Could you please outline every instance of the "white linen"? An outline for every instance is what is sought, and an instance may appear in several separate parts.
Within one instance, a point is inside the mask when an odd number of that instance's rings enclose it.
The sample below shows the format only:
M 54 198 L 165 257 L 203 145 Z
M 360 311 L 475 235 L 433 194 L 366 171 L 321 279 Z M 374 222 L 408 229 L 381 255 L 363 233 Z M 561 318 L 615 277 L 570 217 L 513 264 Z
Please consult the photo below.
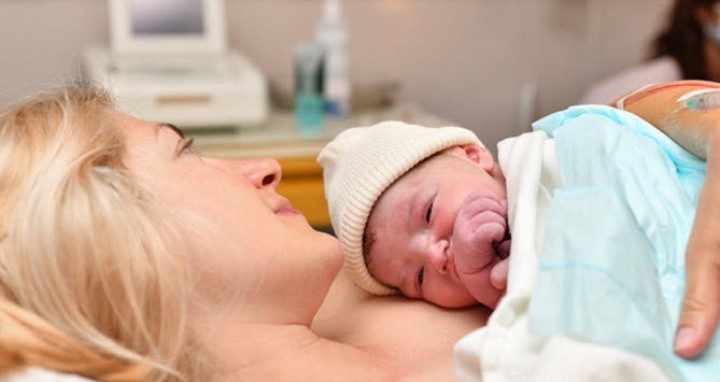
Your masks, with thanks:
M 499 145 L 499 163 L 506 176 L 509 206 L 509 225 L 513 236 L 508 279 L 507 294 L 490 317 L 486 326 L 466 336 L 457 343 L 454 350 L 454 374 L 457 381 L 513 382 L 518 381 L 647 381 L 660 382 L 669 380 L 657 365 L 646 357 L 607 346 L 562 336 L 540 337 L 529 332 L 527 310 L 535 285 L 539 257 L 543 242 L 545 220 L 552 198 L 554 189 L 562 186 L 554 143 L 544 131 L 536 131 L 502 141 Z

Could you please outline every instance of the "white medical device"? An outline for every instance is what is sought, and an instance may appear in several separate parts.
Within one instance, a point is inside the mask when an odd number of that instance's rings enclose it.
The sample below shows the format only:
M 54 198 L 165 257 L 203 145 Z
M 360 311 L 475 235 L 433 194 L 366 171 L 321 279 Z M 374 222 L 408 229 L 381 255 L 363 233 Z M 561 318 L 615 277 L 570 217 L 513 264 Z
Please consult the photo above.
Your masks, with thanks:
M 223 0 L 108 0 L 111 25 L 111 47 L 90 47 L 85 52 L 85 69 L 89 80 L 110 89 L 120 110 L 139 118 L 151 121 L 172 123 L 184 129 L 243 127 L 256 125 L 264 121 L 268 114 L 268 89 L 266 77 L 240 52 L 227 50 Z

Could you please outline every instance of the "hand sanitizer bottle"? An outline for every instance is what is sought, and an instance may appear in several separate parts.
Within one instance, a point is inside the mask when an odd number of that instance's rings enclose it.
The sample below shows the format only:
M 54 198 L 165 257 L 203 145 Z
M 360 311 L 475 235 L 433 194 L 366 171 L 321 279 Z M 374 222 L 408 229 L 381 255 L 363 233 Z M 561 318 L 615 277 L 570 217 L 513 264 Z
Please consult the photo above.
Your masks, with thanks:
M 325 0 L 322 17 L 316 27 L 316 39 L 324 48 L 324 88 L 325 110 L 328 115 L 344 117 L 348 115 L 350 111 L 351 84 L 349 77 L 349 62 L 347 54 L 348 34 L 348 28 L 342 17 L 340 0 Z
M 303 136 L 312 136 L 320 134 L 321 127 L 324 119 L 324 103 L 322 90 L 323 72 L 323 49 L 317 42 L 300 44 L 296 49 L 295 56 L 295 108 L 298 125 Z

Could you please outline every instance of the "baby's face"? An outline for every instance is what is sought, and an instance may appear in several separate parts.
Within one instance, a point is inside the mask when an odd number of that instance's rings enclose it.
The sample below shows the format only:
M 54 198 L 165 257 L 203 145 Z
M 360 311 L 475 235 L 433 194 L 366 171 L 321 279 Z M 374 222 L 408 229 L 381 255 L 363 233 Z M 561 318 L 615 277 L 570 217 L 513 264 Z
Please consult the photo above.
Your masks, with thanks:
M 370 239 L 366 256 L 369 271 L 378 281 L 398 289 L 407 297 L 423 299 L 444 307 L 455 308 L 473 305 L 479 302 L 494 308 L 504 292 L 504 283 L 500 288 L 493 286 L 491 279 L 492 267 L 508 255 L 497 254 L 498 248 L 491 238 L 486 247 L 490 252 L 475 273 L 469 283 L 458 265 L 454 248 L 456 234 L 467 231 L 468 224 L 457 224 L 466 228 L 456 232 L 456 222 L 464 221 L 458 217 L 468 204 L 466 200 L 477 199 L 478 191 L 485 200 L 480 204 L 474 202 L 475 211 L 487 209 L 488 214 L 500 220 L 500 231 L 493 235 L 501 241 L 507 236 L 506 226 L 507 210 L 505 180 L 491 156 L 484 148 L 479 155 L 470 154 L 459 147 L 455 147 L 413 168 L 385 191 L 376 204 L 368 221 L 367 232 Z M 465 253 L 472 240 L 465 237 L 464 243 Z

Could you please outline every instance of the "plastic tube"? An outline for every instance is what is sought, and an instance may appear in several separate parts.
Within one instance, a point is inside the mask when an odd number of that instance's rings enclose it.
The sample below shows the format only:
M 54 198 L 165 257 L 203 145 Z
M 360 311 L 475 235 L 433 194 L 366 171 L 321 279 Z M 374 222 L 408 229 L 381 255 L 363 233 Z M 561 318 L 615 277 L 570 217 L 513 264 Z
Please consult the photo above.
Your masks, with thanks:
M 678 102 L 683 102 L 683 106 L 688 109 L 694 111 L 703 111 L 720 108 L 720 89 L 701 89 L 686 94 L 678 99 Z
M 700 87 L 706 90 L 718 90 L 718 84 L 712 82 L 696 80 L 686 80 L 684 81 L 673 82 L 658 86 L 653 84 L 647 85 L 628 94 L 610 105 L 611 106 L 618 108 L 622 110 L 630 104 L 638 100 L 665 89 L 686 86 L 693 86 Z M 678 102 L 680 102 L 679 98 Z

